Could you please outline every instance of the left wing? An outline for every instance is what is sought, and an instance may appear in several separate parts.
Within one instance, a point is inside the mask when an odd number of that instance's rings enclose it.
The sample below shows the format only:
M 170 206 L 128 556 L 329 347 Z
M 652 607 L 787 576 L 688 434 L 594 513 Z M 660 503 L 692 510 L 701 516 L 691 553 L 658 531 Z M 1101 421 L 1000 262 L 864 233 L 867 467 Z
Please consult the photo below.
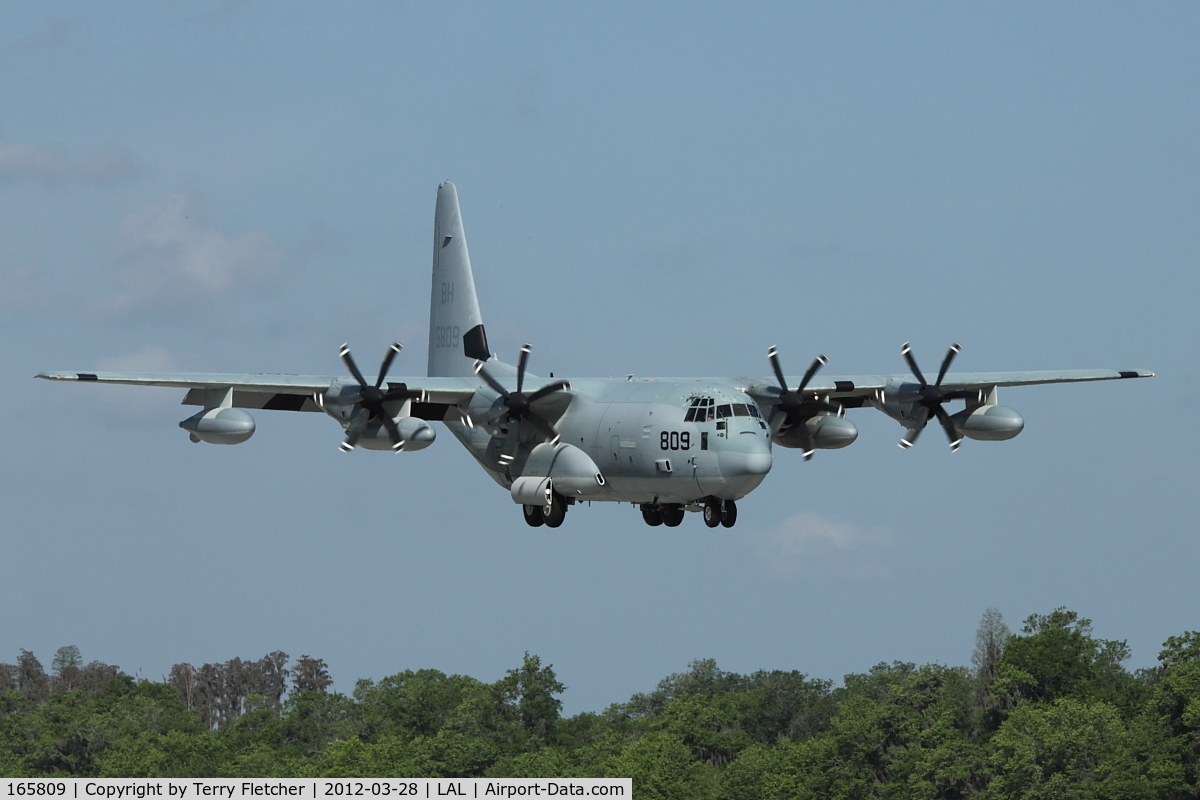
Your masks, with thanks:
M 770 413 L 773 431 L 781 445 L 804 448 L 806 461 L 816 449 L 836 449 L 854 442 L 858 429 L 844 417 L 844 409 L 870 405 L 896 420 L 908 430 L 899 445 L 910 448 L 931 419 L 936 419 L 946 433 L 952 450 L 956 450 L 964 437 L 989 441 L 1009 439 L 1019 434 L 1025 424 L 1016 410 L 997 405 L 996 388 L 1001 387 L 1153 377 L 1154 373 L 1141 370 L 1081 370 L 948 373 L 948 367 L 961 348 L 957 343 L 950 348 L 932 384 L 920 369 L 906 344 L 901 350 L 912 371 L 906 375 L 879 375 L 813 378 L 825 360 L 823 356 L 816 359 L 802 378 L 790 379 L 782 373 L 774 347 L 768 354 L 778 381 L 749 380 L 743 389 Z M 952 400 L 966 400 L 966 409 L 952 415 L 943 405 Z
M 1143 370 L 1067 370 L 947 373 L 939 385 L 946 392 L 987 389 L 998 387 L 1097 381 L 1153 377 L 1155 372 Z M 809 380 L 804 393 L 830 397 L 844 405 L 853 407 L 856 403 L 843 401 L 870 397 L 890 385 L 905 383 L 919 384 L 912 374 L 892 375 L 826 376 Z M 748 379 L 745 390 L 759 401 L 774 405 L 782 392 L 777 383 L 768 379 Z M 794 387 L 799 385 L 802 378 L 791 376 L 786 378 L 787 384 Z

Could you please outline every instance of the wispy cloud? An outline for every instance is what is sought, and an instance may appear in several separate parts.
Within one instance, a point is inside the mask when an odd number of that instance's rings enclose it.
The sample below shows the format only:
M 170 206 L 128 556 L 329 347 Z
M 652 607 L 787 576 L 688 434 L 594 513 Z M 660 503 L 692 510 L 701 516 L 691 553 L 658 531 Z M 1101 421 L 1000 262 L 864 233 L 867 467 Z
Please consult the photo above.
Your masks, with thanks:
M 887 560 L 894 546 L 893 536 L 887 530 L 832 518 L 809 512 L 796 512 L 777 525 L 755 535 L 756 549 L 765 567 L 770 571 L 786 577 L 819 573 L 838 573 L 860 578 L 882 577 L 892 573 Z
M 103 315 L 119 317 L 142 313 L 157 314 L 227 296 L 256 287 L 283 262 L 283 250 L 265 233 L 253 229 L 231 238 L 218 228 L 209 211 L 183 194 L 176 194 L 131 213 L 120 223 L 117 235 L 119 252 L 114 267 L 118 290 L 97 298 L 95 308 Z
M 78 183 L 109 184 L 135 177 L 142 172 L 142 168 L 128 152 L 118 147 L 111 147 L 101 150 L 86 160 L 74 160 L 59 148 L 0 141 L 0 181 L 16 182 L 21 181 L 39 181 L 47 183 Z

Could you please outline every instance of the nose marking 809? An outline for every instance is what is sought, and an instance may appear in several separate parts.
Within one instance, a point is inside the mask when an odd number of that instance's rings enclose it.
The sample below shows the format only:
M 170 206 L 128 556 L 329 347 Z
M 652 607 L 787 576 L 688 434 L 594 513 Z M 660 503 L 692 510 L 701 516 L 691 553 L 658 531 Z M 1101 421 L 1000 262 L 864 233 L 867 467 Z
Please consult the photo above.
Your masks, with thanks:
M 690 432 L 686 431 L 667 431 L 665 430 L 660 433 L 660 449 L 665 450 L 689 450 L 691 445 L 690 436 Z

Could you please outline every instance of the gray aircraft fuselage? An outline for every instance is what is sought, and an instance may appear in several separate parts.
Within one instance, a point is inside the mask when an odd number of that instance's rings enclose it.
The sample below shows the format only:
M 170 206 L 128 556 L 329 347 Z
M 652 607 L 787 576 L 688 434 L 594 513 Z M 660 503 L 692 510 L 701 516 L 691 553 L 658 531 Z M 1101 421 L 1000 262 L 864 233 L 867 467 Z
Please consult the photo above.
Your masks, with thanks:
M 772 431 L 752 398 L 733 385 L 711 380 L 643 379 L 571 379 L 571 395 L 562 414 L 554 423 L 563 443 L 581 449 L 602 472 L 609 491 L 585 499 L 639 503 L 669 503 L 690 504 L 707 497 L 737 501 L 759 486 L 772 467 Z M 521 471 L 532 447 L 539 441 L 535 431 L 522 425 L 520 453 L 510 468 L 501 463 L 506 438 L 503 431 L 478 425 L 472 428 L 462 422 L 448 422 L 448 427 L 496 481 L 507 488 Z M 476 417 L 485 417 L 499 396 L 485 389 L 479 392 L 471 407 Z

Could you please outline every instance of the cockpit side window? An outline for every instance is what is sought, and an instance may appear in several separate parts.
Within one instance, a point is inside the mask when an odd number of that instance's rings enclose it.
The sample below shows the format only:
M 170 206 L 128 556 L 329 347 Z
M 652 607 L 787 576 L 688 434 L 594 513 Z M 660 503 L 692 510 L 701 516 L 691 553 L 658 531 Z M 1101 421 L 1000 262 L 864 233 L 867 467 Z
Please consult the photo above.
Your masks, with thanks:
M 694 422 L 701 423 L 713 420 L 714 400 L 710 397 L 693 397 L 690 402 L 690 406 L 685 415 L 685 422 Z
M 748 404 L 749 413 L 751 417 L 757 418 L 761 418 L 760 412 L 756 405 L 752 404 Z

